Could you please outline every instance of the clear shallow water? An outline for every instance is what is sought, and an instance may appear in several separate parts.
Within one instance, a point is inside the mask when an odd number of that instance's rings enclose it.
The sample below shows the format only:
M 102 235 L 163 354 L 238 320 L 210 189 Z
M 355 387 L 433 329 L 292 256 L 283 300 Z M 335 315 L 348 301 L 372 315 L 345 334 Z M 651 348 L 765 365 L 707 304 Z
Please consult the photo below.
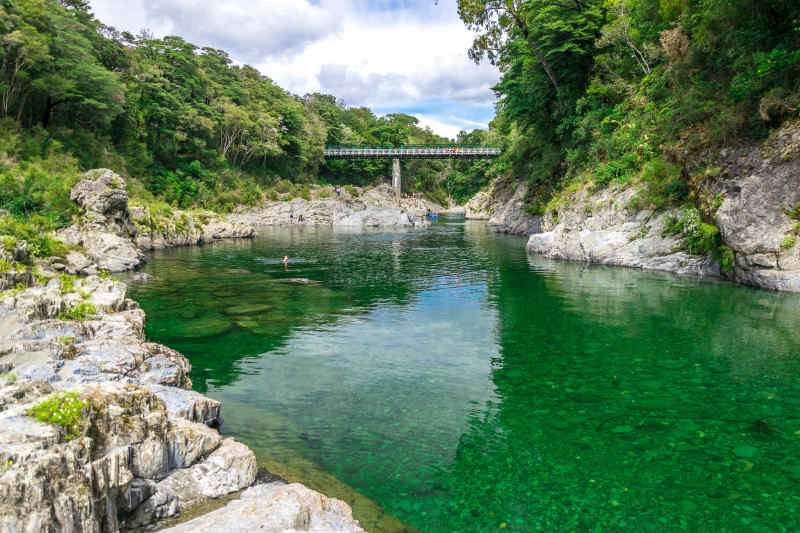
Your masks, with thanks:
M 483 225 L 444 220 L 429 230 L 399 234 L 341 234 L 309 228 L 271 229 L 255 240 L 157 253 L 146 268 L 156 279 L 131 291 L 148 314 L 147 336 L 182 351 L 192 360 L 194 388 L 223 401 L 224 431 L 249 444 L 267 467 L 348 500 L 369 531 L 478 531 L 796 531 L 800 520 L 800 298 L 663 274 L 547 261 L 524 254 L 524 240 L 493 235 Z M 284 254 L 293 259 L 286 269 L 279 260 Z

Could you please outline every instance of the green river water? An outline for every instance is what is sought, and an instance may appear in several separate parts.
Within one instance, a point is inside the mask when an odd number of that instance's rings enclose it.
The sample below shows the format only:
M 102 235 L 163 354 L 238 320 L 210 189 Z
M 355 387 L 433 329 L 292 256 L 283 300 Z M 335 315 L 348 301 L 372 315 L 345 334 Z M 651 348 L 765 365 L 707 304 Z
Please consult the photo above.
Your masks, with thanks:
M 268 470 L 349 501 L 367 531 L 479 532 L 502 531 L 800 531 L 800 297 L 666 274 L 552 261 L 526 256 L 523 239 L 493 235 L 484 224 L 445 218 L 431 228 L 403 233 L 352 234 L 298 227 L 266 230 L 257 239 L 156 253 L 144 270 L 155 277 L 149 283 L 132 285 L 131 293 L 147 313 L 147 337 L 183 352 L 192 362 L 194 388 L 223 402 L 223 431 L 250 445 Z

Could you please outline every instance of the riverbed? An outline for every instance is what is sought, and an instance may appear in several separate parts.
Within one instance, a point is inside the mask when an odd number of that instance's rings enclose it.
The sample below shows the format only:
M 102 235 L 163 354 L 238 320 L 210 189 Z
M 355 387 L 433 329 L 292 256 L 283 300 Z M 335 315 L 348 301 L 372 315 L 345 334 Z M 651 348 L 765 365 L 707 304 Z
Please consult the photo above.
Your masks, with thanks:
M 183 352 L 191 360 L 193 388 L 223 402 L 223 430 L 249 445 L 269 470 L 349 501 L 367 530 L 440 532 L 618 530 L 649 531 L 796 531 L 800 517 L 800 296 L 765 292 L 713 280 L 546 260 L 526 254 L 524 239 L 493 234 L 485 224 L 444 217 L 430 228 L 399 233 L 345 233 L 299 226 L 263 230 L 256 239 L 164 251 L 152 255 L 144 271 L 155 276 L 150 283 L 132 284 L 130 293 L 147 313 L 147 337 Z

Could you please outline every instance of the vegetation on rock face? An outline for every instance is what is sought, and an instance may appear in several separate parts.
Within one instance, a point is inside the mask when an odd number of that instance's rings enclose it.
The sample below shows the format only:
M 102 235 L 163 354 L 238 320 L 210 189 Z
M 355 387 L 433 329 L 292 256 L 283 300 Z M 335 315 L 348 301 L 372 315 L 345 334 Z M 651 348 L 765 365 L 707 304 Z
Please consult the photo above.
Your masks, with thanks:
M 94 304 L 87 302 L 81 302 L 62 312 L 58 316 L 59 319 L 65 321 L 84 321 L 92 319 L 98 312 L 96 307 Z
M 28 415 L 39 421 L 56 425 L 64 429 L 64 440 L 68 441 L 78 437 L 83 433 L 86 423 L 84 412 L 88 405 L 84 400 L 80 399 L 76 392 L 55 392 L 34 406 L 29 410 Z

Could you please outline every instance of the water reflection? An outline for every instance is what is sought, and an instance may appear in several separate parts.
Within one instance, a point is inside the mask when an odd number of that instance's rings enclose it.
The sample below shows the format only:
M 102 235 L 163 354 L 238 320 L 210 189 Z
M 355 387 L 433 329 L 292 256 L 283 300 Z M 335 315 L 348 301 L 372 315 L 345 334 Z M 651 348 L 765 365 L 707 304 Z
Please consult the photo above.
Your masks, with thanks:
M 399 531 L 405 527 L 359 501 L 338 479 L 380 503 L 391 514 L 426 531 L 535 531 L 610 530 L 775 531 L 796 529 L 800 412 L 800 298 L 665 274 L 551 261 L 526 256 L 522 239 L 493 235 L 484 223 L 454 223 L 445 219 L 431 230 L 400 233 L 343 234 L 309 228 L 271 230 L 255 241 L 159 253 L 147 268 L 156 280 L 133 291 L 148 313 L 148 336 L 180 349 L 192 359 L 195 385 L 225 402 L 225 428 L 254 448 L 260 459 L 324 490 L 345 494 L 375 531 Z M 293 259 L 285 271 L 280 261 L 284 254 Z

